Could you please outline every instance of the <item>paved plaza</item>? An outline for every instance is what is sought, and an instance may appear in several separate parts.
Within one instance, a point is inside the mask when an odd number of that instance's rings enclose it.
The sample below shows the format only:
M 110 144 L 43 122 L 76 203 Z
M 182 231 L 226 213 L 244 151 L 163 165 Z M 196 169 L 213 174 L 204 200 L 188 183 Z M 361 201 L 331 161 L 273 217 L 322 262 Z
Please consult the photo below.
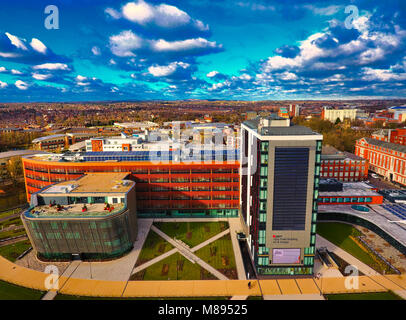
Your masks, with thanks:
M 71 262 L 59 277 L 59 289 L 57 293 L 81 296 L 118 297 L 192 297 L 222 296 L 231 297 L 235 300 L 243 300 L 250 296 L 262 296 L 266 299 L 279 300 L 316 300 L 323 299 L 322 294 L 376 292 L 393 291 L 402 297 L 406 299 L 406 275 L 381 275 L 330 242 L 318 236 L 317 241 L 317 247 L 325 247 L 350 263 L 358 267 L 365 275 L 358 278 L 359 284 L 357 288 L 350 289 L 346 288 L 345 282 L 347 278 L 342 276 L 324 276 L 320 279 L 312 278 L 302 278 L 251 280 L 251 288 L 248 287 L 238 242 L 235 235 L 240 230 L 238 219 L 216 219 L 216 221 L 229 221 L 229 229 L 223 231 L 194 247 L 190 248 L 176 241 L 152 225 L 154 221 L 150 219 L 139 219 L 139 236 L 132 251 L 124 257 L 111 262 L 90 262 L 75 261 Z M 129 277 L 134 273 L 177 252 L 193 260 L 218 278 L 218 280 L 148 281 L 128 281 Z M 227 234 L 231 235 L 239 280 L 229 280 L 222 274 L 196 256 L 194 252 Z M 17 265 L 5 259 L 0 256 L 0 279 L 14 284 L 39 290 L 47 291 L 45 285 L 48 274 Z M 150 230 L 156 233 L 174 246 L 173 249 L 149 261 L 134 268 L 139 255 Z M 53 299 L 57 292 L 50 290 L 43 299 Z M 187 221 L 183 218 L 181 222 Z M 191 220 L 197 222 L 196 218 Z

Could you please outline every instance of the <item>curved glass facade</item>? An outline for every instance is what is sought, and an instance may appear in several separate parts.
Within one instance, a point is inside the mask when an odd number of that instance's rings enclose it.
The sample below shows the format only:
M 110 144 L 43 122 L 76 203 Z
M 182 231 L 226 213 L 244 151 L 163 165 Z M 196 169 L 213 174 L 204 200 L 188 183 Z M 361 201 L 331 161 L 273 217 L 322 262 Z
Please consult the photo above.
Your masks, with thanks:
M 131 249 L 136 238 L 137 232 L 136 215 L 129 210 L 125 210 L 112 216 L 96 218 L 66 219 L 40 219 L 27 217 L 25 212 L 22 216 L 22 219 L 30 238 L 30 239 L 40 258 L 51 259 L 70 259 L 73 254 L 79 254 L 82 259 L 93 259 L 98 260 L 116 258 L 126 253 Z

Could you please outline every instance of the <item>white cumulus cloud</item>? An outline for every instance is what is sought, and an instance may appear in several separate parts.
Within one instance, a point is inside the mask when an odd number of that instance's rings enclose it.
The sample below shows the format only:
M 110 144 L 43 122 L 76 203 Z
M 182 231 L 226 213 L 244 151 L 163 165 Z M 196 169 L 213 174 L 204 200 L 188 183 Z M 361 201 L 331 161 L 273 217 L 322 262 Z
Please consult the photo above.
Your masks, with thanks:
M 19 80 L 18 79 L 15 83 L 15 85 L 18 89 L 23 90 L 27 90 L 28 88 L 28 84 L 26 82 Z
M 135 2 L 130 2 L 122 7 L 122 14 L 126 19 L 139 24 L 144 25 L 148 23 L 153 23 L 159 26 L 164 27 L 175 27 L 187 24 L 191 21 L 191 17 L 185 12 L 174 6 L 165 4 L 156 5 L 152 5 L 142 0 Z M 199 24 L 201 27 L 203 26 Z
M 52 75 L 50 74 L 45 74 L 33 73 L 32 76 L 34 79 L 43 81 L 48 79 L 52 77 Z
M 206 74 L 207 77 L 210 78 L 214 77 L 219 74 L 219 72 L 215 70 L 213 71 L 212 71 Z
M 126 57 L 135 56 L 135 54 L 131 51 L 141 48 L 143 44 L 143 39 L 135 34 L 130 30 L 126 30 L 116 35 L 110 36 L 110 48 L 113 54 L 120 57 Z
M 182 68 L 185 69 L 189 67 L 190 65 L 186 63 L 182 62 L 173 62 L 168 65 L 164 66 L 157 65 L 155 66 L 150 66 L 148 69 L 149 73 L 156 77 L 163 77 L 168 76 L 174 73 L 178 68 Z
M 167 41 L 163 39 L 155 40 L 151 41 L 152 47 L 153 50 L 162 52 L 165 51 L 186 51 L 195 49 L 210 48 L 218 48 L 222 47 L 216 43 L 203 38 L 197 38 L 193 39 L 189 39 L 177 41 Z
M 24 50 L 28 50 L 23 41 L 18 37 L 11 34 L 7 32 L 6 31 L 6 35 L 14 46 L 20 49 Z
M 43 64 L 34 66 L 33 69 L 38 70 L 44 69 L 47 70 L 60 70 L 69 71 L 70 69 L 67 64 L 59 63 L 45 63 Z
M 33 38 L 30 44 L 32 48 L 36 51 L 40 53 L 45 54 L 47 50 L 47 47 L 39 40 L 35 38 Z

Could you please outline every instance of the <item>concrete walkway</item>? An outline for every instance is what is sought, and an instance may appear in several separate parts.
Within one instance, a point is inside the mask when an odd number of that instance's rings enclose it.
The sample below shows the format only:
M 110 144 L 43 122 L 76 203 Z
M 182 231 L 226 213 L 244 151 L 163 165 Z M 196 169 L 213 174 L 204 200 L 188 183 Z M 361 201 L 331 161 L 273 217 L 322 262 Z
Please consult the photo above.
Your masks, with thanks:
M 298 295 L 320 295 L 321 281 L 310 278 L 300 278 L 260 280 L 261 291 L 257 280 L 251 280 L 252 286 L 250 290 L 248 286 L 248 280 L 226 280 L 148 281 L 114 281 L 82 279 L 71 278 L 71 276 L 75 269 L 75 264 L 81 263 L 78 261 L 71 264 L 59 279 L 60 289 L 58 293 L 82 296 L 105 297 L 186 297 L 229 296 L 258 296 L 262 295 L 278 299 L 280 295 L 291 295 L 291 299 Z M 322 288 L 324 294 L 375 292 L 384 292 L 391 289 L 396 293 L 404 296 L 406 285 L 406 275 L 380 275 L 378 276 L 359 276 L 359 288 L 347 289 L 343 278 L 323 278 Z M 39 290 L 46 291 L 45 285 L 48 274 L 20 266 L 0 257 L 0 279 L 17 285 Z M 307 300 L 310 296 L 304 296 Z
M 74 272 L 71 276 L 72 278 L 104 280 L 113 281 L 127 281 L 131 275 L 132 271 L 144 244 L 152 224 L 153 220 L 151 219 L 140 219 L 138 222 L 138 233 L 137 240 L 133 243 L 133 248 L 129 253 L 122 257 L 112 261 L 98 262 L 81 262 Z
M 223 280 L 228 280 L 228 278 L 204 261 L 197 256 L 189 249 L 185 246 L 183 246 L 173 239 L 160 230 L 154 226 L 152 224 L 151 229 L 164 239 L 173 245 L 174 247 L 178 249 L 179 253 L 180 253 L 188 259 L 193 261 L 198 264 L 218 278 L 218 279 Z
M 57 293 L 61 290 L 66 282 L 67 281 L 61 281 L 59 280 L 64 278 L 69 279 L 79 266 L 81 264 L 81 260 L 74 260 L 76 261 L 72 261 L 62 274 L 58 277 L 58 283 L 59 287 L 53 289 L 48 291 L 41 299 L 42 300 L 52 300 L 56 297 Z
M 246 280 L 246 275 L 244 265 L 240 248 L 239 243 L 237 237 L 237 233 L 242 231 L 241 225 L 240 218 L 229 218 L 228 221 L 229 222 L 231 238 L 232 242 L 236 265 L 238 278 L 240 280 Z

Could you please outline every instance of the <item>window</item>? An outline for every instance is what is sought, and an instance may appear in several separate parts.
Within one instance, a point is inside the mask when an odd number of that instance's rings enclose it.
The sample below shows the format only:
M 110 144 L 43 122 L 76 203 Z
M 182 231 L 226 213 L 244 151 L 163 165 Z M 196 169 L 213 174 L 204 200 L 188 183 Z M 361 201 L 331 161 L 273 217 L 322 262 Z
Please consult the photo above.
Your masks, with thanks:
M 258 260 L 258 264 L 262 266 L 267 265 L 268 265 L 268 260 L 270 260 L 266 257 L 259 257 Z
M 262 246 L 258 248 L 258 254 L 260 255 L 265 254 L 269 254 L 269 249 L 265 247 L 262 247 Z
M 314 253 L 314 247 L 308 247 L 310 248 L 305 248 L 304 250 L 304 254 L 307 255 L 315 254 Z
M 311 229 L 311 233 L 316 233 L 316 224 L 312 224 Z
M 259 234 L 258 243 L 261 244 L 265 244 L 265 239 L 266 235 L 265 230 L 259 230 Z
M 312 246 L 315 245 L 316 236 L 314 235 L 312 235 L 311 238 L 311 244 Z

